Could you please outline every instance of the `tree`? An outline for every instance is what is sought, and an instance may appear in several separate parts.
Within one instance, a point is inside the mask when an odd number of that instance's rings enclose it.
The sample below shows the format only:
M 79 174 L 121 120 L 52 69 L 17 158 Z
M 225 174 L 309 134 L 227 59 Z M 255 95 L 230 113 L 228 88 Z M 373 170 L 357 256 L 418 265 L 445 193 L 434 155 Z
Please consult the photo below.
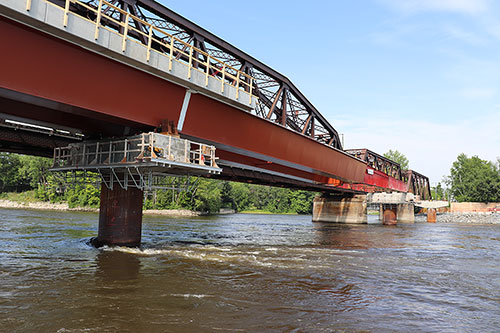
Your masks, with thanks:
M 221 199 L 221 191 L 222 185 L 220 181 L 216 181 L 208 179 L 201 179 L 194 195 L 194 204 L 193 208 L 198 211 L 204 212 L 217 213 L 221 207 L 222 200 Z
M 405 155 L 401 153 L 397 150 L 389 150 L 389 151 L 382 155 L 385 157 L 399 164 L 400 164 L 402 170 L 408 170 L 409 168 L 409 161 Z
M 316 194 L 315 192 L 312 192 L 300 190 L 290 191 L 290 207 L 293 212 L 299 214 L 311 214 L 313 209 L 313 199 Z
M 19 182 L 19 155 L 15 154 L 7 153 L 0 153 L 0 191 L 3 192 L 7 190 L 10 190 L 16 187 Z
M 438 184 L 434 187 L 431 188 L 432 199 L 433 198 L 435 200 L 447 200 L 448 198 L 446 190 L 443 188 L 441 183 L 439 181 Z
M 495 202 L 500 200 L 500 175 L 498 165 L 488 161 L 482 160 L 477 156 L 469 158 L 464 154 L 460 154 L 452 166 L 448 180 L 452 197 L 459 202 L 469 201 L 474 202 Z
M 48 158 L 32 156 L 24 155 L 19 155 L 19 176 L 29 181 L 29 183 L 32 188 L 36 188 L 39 184 L 43 184 L 47 182 L 47 178 L 48 170 L 52 164 L 52 160 Z

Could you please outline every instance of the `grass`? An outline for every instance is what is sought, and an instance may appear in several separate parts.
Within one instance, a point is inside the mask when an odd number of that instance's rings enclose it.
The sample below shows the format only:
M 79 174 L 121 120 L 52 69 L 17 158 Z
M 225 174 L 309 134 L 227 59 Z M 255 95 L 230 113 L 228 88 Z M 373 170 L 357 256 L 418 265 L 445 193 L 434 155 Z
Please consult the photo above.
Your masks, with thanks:
M 35 196 L 35 192 L 36 191 L 32 190 L 31 191 L 19 192 L 21 193 L 13 192 L 8 192 L 0 193 L 0 199 L 21 203 L 39 202 L 42 200 L 37 199 Z

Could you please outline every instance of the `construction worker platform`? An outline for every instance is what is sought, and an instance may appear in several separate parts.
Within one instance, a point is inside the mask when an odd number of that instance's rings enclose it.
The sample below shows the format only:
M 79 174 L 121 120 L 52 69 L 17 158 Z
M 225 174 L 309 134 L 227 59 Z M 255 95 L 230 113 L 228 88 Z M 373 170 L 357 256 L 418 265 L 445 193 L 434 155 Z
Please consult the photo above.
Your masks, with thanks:
M 151 132 L 125 138 L 108 140 L 92 141 L 85 141 L 78 143 L 72 143 L 65 147 L 55 148 L 52 171 L 59 173 L 71 174 L 75 177 L 86 178 L 88 173 L 97 174 L 103 184 L 112 189 L 115 184 L 123 188 L 134 187 L 143 190 L 151 190 L 158 182 L 155 178 L 173 175 L 197 175 L 218 174 L 223 170 L 216 164 L 215 147 L 174 136 Z

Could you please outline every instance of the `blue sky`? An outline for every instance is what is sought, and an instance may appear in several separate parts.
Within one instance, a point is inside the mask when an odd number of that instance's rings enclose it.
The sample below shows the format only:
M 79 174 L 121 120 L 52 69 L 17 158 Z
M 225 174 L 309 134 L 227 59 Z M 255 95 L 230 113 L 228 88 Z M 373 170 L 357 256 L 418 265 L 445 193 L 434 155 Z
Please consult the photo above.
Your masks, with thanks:
M 447 175 L 453 162 L 461 152 L 495 162 L 500 152 L 500 2 L 493 0 L 428 0 L 288 1 L 210 1 L 160 0 L 163 4 L 274 68 L 289 78 L 345 138 L 345 148 L 367 148 L 382 154 L 390 149 L 397 149 L 409 158 L 411 168 L 428 176 L 433 185 Z

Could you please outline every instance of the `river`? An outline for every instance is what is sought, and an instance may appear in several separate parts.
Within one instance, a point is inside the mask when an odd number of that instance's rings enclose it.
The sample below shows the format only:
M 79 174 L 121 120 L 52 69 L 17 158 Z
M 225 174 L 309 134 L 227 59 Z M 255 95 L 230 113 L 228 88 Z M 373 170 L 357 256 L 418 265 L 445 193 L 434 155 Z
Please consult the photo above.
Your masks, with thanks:
M 111 248 L 95 249 L 86 244 L 96 233 L 98 216 L 94 213 L 58 212 L 0 209 L 0 332 L 188 332 L 223 331 L 386 332 L 399 331 L 444 332 L 498 332 L 500 325 L 500 225 L 431 224 L 423 223 L 384 226 L 379 224 L 345 225 L 311 223 L 311 216 L 239 214 L 197 218 L 144 217 L 142 249 Z

